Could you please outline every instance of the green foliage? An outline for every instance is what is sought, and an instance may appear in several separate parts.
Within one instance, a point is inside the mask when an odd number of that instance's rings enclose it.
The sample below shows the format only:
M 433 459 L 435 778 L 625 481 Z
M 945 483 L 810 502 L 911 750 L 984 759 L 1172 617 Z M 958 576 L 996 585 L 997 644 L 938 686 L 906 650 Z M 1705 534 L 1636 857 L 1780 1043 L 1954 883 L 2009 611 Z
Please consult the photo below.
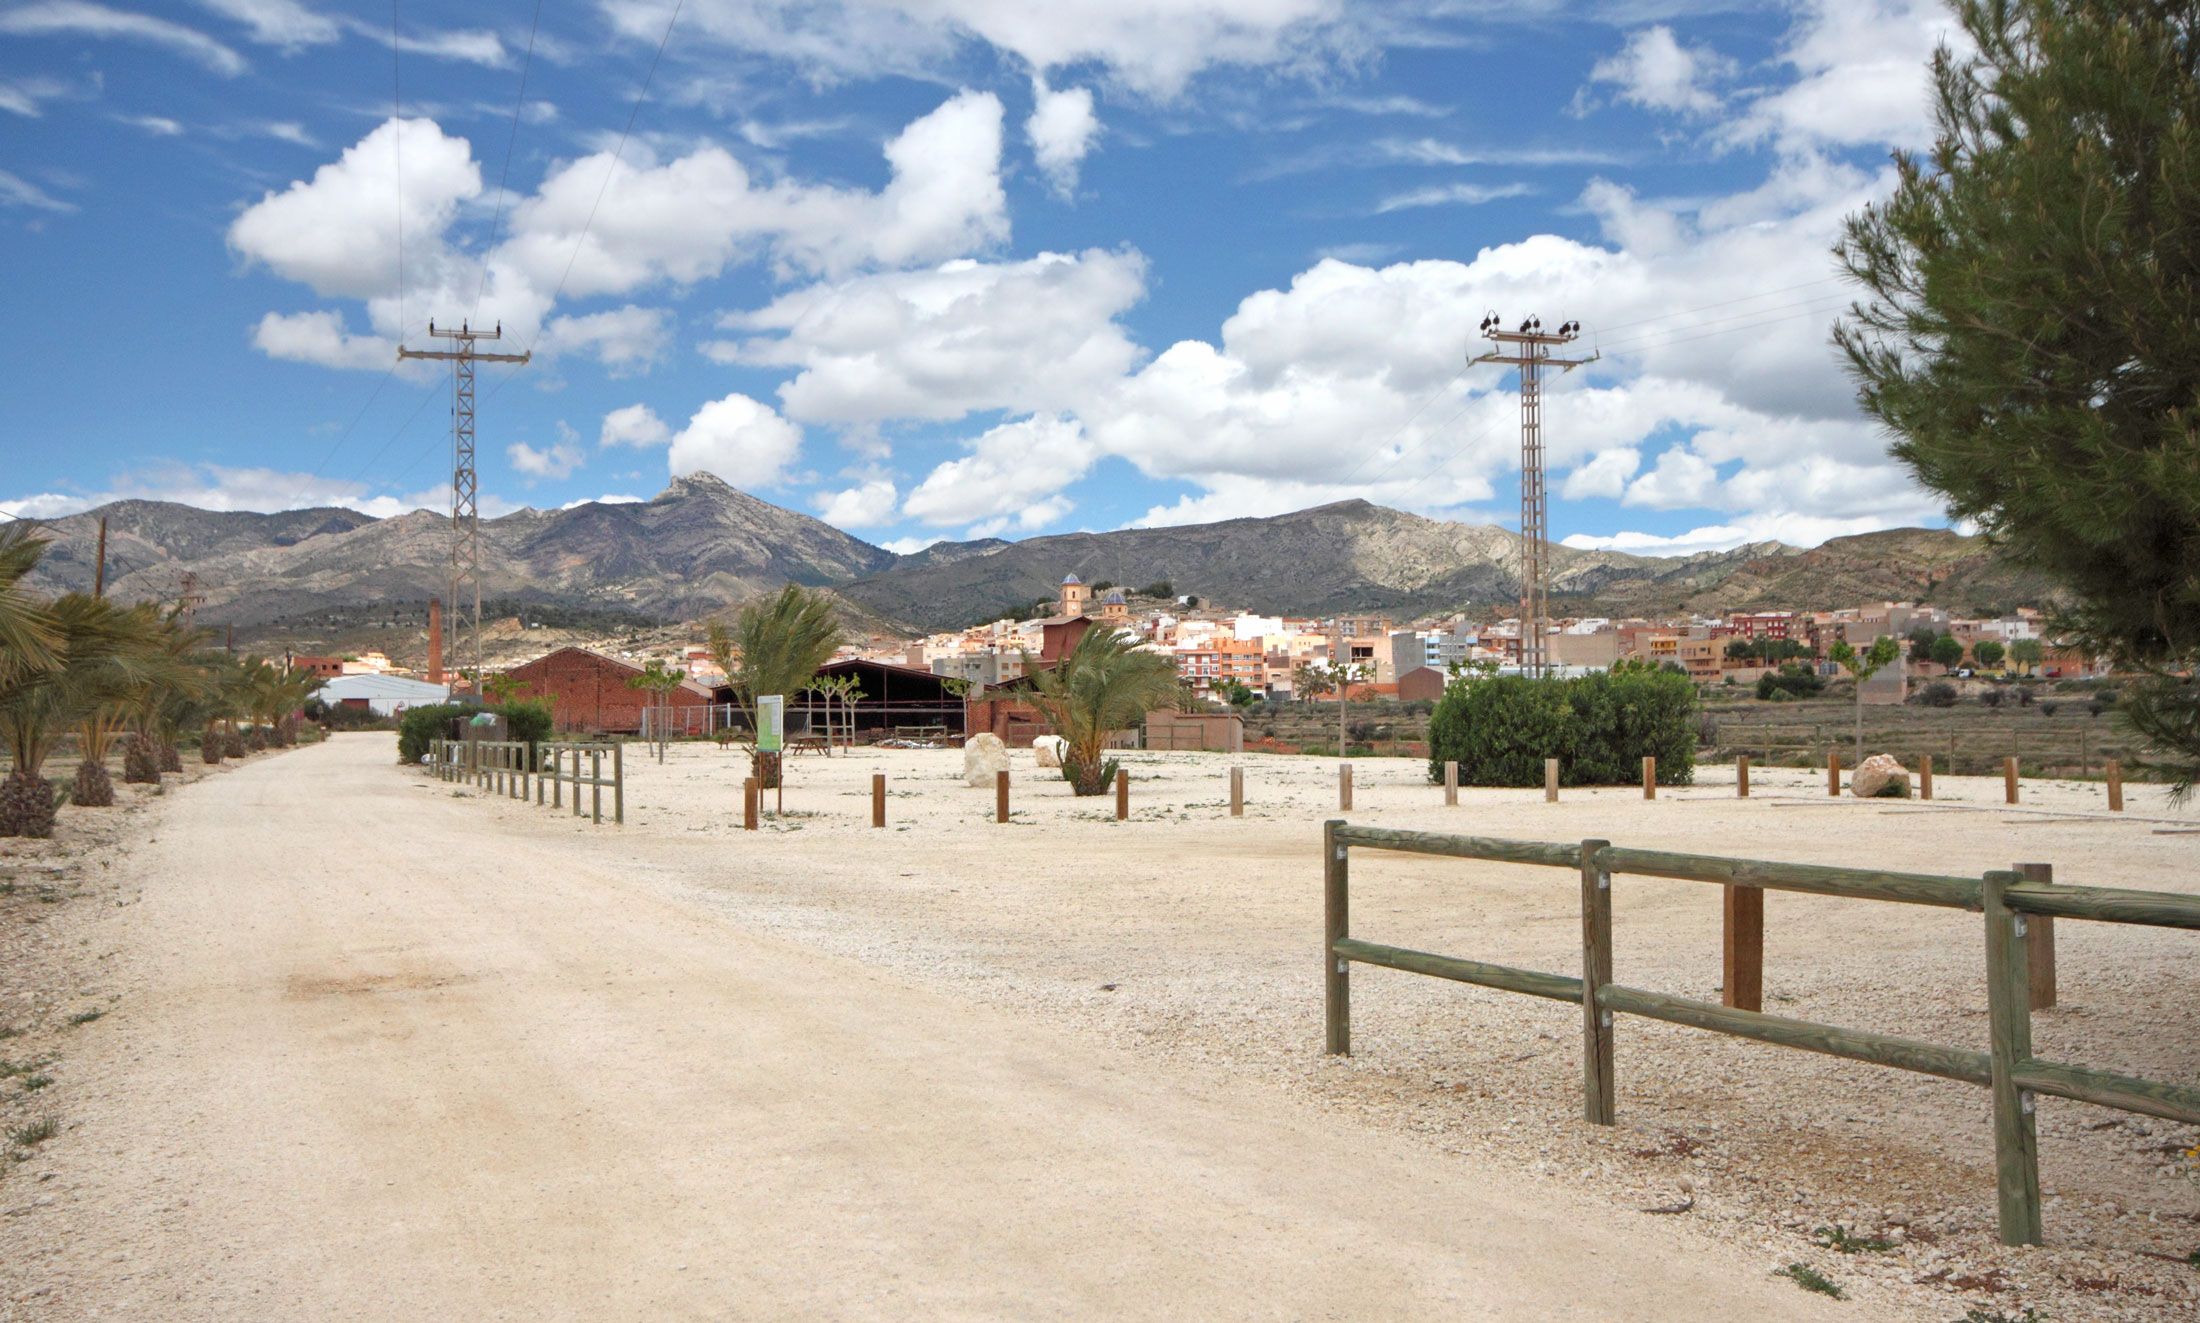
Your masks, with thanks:
M 1827 1296 L 1836 1300 L 1844 1298 L 1844 1291 L 1839 1285 L 1806 1264 L 1795 1262 L 1775 1271 L 1775 1275 L 1786 1277 L 1806 1291 Z
M 1167 579 L 1157 581 L 1137 590 L 1138 595 L 1155 598 L 1173 599 L 1176 595 L 1172 583 Z
M 2028 670 L 2039 665 L 2044 659 L 2044 647 L 2038 639 L 2020 639 L 2009 645 L 2008 654 L 2011 661 Z
M 399 762 L 416 766 L 428 753 L 432 740 L 450 738 L 451 723 L 455 719 L 472 715 L 477 709 L 467 704 L 438 704 L 409 708 L 399 719 Z
M 1448 686 L 1430 719 L 1430 780 L 1440 780 L 1445 762 L 1458 761 L 1462 785 L 1541 786 L 1546 758 L 1559 758 L 1563 783 L 1571 785 L 1616 784 L 1639 780 L 1642 757 L 1656 757 L 1660 784 L 1691 783 L 1697 743 L 1697 693 L 1687 676 L 1641 668 L 1617 668 L 1570 679 L 1507 676 L 1458 679 Z
M 549 699 L 509 700 L 496 709 L 506 719 L 508 739 L 525 742 L 532 746 L 547 740 L 553 732 L 553 706 Z
M 1150 711 L 1186 702 L 1174 662 L 1162 654 L 1137 648 L 1115 628 L 1098 627 L 1087 630 L 1076 646 L 1049 667 L 1024 654 L 1025 671 L 1031 682 L 1030 701 L 1048 720 L 1051 732 L 1067 741 L 1063 769 L 1078 795 L 1101 794 L 1109 785 L 1105 749 L 1113 736 L 1138 724 Z
M 1795 663 L 1782 664 L 1777 672 L 1769 672 L 1759 678 L 1755 688 L 1756 697 L 1761 700 L 1778 701 L 1813 697 L 1825 688 L 1825 681 L 1811 666 Z
M 1951 635 L 1940 635 L 1932 644 L 1929 657 L 1932 662 L 1947 668 L 1954 668 L 1962 662 L 1965 652 L 1963 644 Z
M 2006 649 L 2001 642 L 1990 639 L 1981 639 L 1973 645 L 1972 654 L 1975 660 L 1980 666 L 1989 668 L 1998 667 L 2006 656 Z
M 1797 640 L 1767 638 L 1763 639 L 1734 639 L 1729 641 L 1725 650 L 1726 657 L 1733 660 L 1769 665 L 1775 665 L 1808 655 L 1809 649 Z
M 1881 1252 L 1894 1249 L 1894 1242 L 1884 1238 L 1858 1234 L 1839 1224 L 1820 1226 L 1814 1230 L 1814 1241 L 1823 1248 L 1829 1248 L 1845 1254 L 1864 1252 Z
M 1838 255 L 1867 298 L 1837 332 L 1866 410 L 1896 435 L 1892 451 L 1960 518 L 1974 521 L 2013 562 L 2048 575 L 2071 594 L 2057 633 L 2083 649 L 2154 678 L 2146 700 L 2133 691 L 2133 723 L 2184 787 L 2200 776 L 2200 688 L 2180 679 L 2200 658 L 2200 406 L 2200 106 L 2200 27 L 2189 4 L 2073 3 L 2069 0 L 1965 0 L 1956 7 L 1970 54 L 1943 49 L 1934 60 L 1936 143 L 1926 160 L 1898 154 L 1895 194 L 1849 219 Z M 2036 652 L 2010 650 L 2021 665 L 2036 665 Z

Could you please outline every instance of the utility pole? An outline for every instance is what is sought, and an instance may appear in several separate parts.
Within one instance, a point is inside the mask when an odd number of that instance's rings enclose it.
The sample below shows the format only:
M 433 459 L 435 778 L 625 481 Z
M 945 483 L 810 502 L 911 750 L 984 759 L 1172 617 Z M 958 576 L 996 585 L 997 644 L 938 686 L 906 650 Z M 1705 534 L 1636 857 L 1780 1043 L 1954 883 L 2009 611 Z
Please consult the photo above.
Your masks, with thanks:
M 470 635 L 473 666 L 472 690 L 478 699 L 485 679 L 481 614 L 482 593 L 475 439 L 475 364 L 480 361 L 527 363 L 532 351 L 515 354 L 478 352 L 476 341 L 501 339 L 501 322 L 492 332 L 474 332 L 463 321 L 460 330 L 438 329 L 431 320 L 428 329 L 430 336 L 455 342 L 455 349 L 412 351 L 399 344 L 399 359 L 447 360 L 453 364 L 453 458 L 451 500 L 452 544 L 448 574 L 449 596 L 455 612 L 465 600 L 464 591 L 470 584 L 472 604 Z M 462 655 L 454 645 L 453 655 Z
M 1497 347 L 1469 362 L 1511 364 L 1519 369 L 1521 406 L 1520 655 L 1523 674 L 1544 675 L 1548 666 L 1544 624 L 1548 617 L 1548 532 L 1540 398 L 1542 368 L 1553 365 L 1567 372 L 1599 357 L 1563 359 L 1551 357 L 1550 348 L 1572 342 L 1581 330 L 1578 321 L 1564 322 L 1556 332 L 1544 333 L 1538 316 L 1525 318 L 1516 331 L 1504 331 L 1495 312 L 1485 316 L 1478 330 Z
M 108 527 L 108 516 L 100 516 L 98 529 L 94 592 L 94 599 L 103 598 L 106 560 L 106 551 Z

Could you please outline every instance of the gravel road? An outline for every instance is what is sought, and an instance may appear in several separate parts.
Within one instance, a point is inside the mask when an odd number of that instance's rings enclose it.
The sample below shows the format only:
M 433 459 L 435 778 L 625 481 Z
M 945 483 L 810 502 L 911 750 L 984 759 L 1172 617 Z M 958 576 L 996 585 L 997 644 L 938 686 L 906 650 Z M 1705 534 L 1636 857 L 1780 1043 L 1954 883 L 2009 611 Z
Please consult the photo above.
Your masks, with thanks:
M 155 837 L 117 865 L 135 900 L 102 920 L 117 1008 L 72 1043 L 64 1131 L 39 1149 L 40 1181 L 8 1177 L 0 1275 L 8 1314 L 35 1319 L 650 1319 L 928 1317 L 1358 1318 L 1433 1313 L 1505 1319 L 1858 1318 L 1765 1273 L 1761 1256 L 1687 1237 L 1565 1186 L 1350 1123 L 1259 1081 L 1123 1050 L 1066 1026 L 770 933 L 648 859 L 650 837 L 584 830 L 509 804 L 500 812 L 390 765 L 388 736 L 355 736 L 268 758 L 163 798 Z M 730 848 L 714 864 L 729 873 L 762 866 Z

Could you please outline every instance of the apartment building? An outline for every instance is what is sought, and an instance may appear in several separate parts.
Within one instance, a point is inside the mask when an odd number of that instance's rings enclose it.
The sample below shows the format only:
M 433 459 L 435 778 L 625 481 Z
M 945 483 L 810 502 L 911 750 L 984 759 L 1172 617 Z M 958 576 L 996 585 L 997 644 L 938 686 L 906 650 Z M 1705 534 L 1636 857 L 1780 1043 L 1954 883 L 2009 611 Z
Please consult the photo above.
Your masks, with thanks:
M 1217 696 L 1233 682 L 1259 693 L 1267 689 L 1267 664 L 1265 648 L 1259 640 L 1239 640 L 1218 636 L 1198 645 L 1177 647 L 1174 653 L 1180 677 L 1195 693 L 1203 697 Z

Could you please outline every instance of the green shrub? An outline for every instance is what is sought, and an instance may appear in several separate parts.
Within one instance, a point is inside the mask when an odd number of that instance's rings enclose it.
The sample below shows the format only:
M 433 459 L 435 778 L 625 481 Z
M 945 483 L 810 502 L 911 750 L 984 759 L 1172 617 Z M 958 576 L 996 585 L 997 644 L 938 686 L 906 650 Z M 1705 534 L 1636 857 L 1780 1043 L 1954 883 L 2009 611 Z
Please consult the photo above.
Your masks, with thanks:
M 1953 685 L 1945 681 L 1936 680 L 1925 685 L 1917 692 L 1912 701 L 1925 706 L 1945 708 L 1954 706 L 1958 700 L 1958 692 Z
M 451 737 L 451 724 L 454 718 L 470 715 L 474 710 L 469 704 L 439 704 L 411 708 L 402 714 L 399 723 L 399 761 L 409 765 L 416 765 L 428 754 L 431 741 Z
M 1759 678 L 1756 687 L 1756 697 L 1762 700 L 1774 701 L 1815 696 L 1825 688 L 1825 679 L 1807 665 L 1791 662 L 1782 664 L 1777 672 L 1768 672 Z
M 548 699 L 516 700 L 506 701 L 495 710 L 506 719 L 507 738 L 534 746 L 549 738 L 553 731 L 553 708 Z
M 1445 762 L 1457 761 L 1461 784 L 1521 787 L 1542 785 L 1545 758 L 1559 758 L 1562 784 L 1574 785 L 1633 783 L 1640 778 L 1642 757 L 1656 757 L 1660 784 L 1690 784 L 1697 746 L 1697 692 L 1685 674 L 1625 666 L 1572 679 L 1512 677 L 1455 679 L 1438 703 L 1430 723 L 1430 779 L 1440 780 Z

